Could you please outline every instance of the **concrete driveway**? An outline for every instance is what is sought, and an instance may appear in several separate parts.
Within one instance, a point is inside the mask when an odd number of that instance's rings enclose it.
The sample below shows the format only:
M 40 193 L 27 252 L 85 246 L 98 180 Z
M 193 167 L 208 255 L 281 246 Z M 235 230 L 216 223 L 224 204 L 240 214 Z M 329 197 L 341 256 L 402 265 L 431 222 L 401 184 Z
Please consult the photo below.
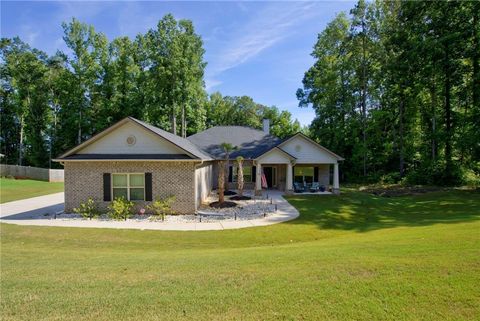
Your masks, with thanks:
M 48 217 L 46 214 L 52 215 L 64 209 L 64 192 L 41 196 L 0 204 L 0 217 L 1 221 L 25 220 L 34 219 L 32 218 L 38 219 L 43 216 Z

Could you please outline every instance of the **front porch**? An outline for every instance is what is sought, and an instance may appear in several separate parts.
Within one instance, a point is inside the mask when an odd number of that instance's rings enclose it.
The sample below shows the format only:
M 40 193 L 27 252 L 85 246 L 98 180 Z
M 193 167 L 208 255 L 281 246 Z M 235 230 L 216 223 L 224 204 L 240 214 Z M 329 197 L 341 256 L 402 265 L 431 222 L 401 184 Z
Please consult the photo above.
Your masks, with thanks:
M 298 164 L 293 162 L 283 163 L 263 163 L 256 161 L 256 170 L 255 191 L 256 195 L 261 195 L 263 190 L 276 190 L 283 191 L 287 193 L 318 194 L 339 194 L 339 176 L 338 163 L 328 164 Z

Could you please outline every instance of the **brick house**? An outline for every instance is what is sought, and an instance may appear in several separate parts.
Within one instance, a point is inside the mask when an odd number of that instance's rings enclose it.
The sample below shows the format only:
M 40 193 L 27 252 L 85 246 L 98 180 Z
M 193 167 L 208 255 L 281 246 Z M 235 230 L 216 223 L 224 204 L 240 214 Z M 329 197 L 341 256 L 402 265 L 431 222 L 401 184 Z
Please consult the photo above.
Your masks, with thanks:
M 283 140 L 269 134 L 269 120 L 264 120 L 264 131 L 242 126 L 224 126 L 214 127 L 186 138 L 183 138 L 131 117 L 127 117 L 62 155 L 54 160 L 63 164 L 65 171 L 65 211 L 69 211 L 91 197 L 104 209 L 113 198 L 122 196 L 135 202 L 138 206 L 142 206 L 157 198 L 175 195 L 176 200 L 172 208 L 179 213 L 194 213 L 198 207 L 217 186 L 218 162 L 225 156 L 220 147 L 223 142 L 231 143 L 236 149 L 230 156 L 228 181 L 231 189 L 235 189 L 237 172 L 235 157 L 244 156 L 244 173 L 245 189 L 252 189 L 258 195 L 266 188 L 292 192 L 299 186 L 323 186 L 336 194 L 339 190 L 338 162 L 343 159 L 300 133 Z

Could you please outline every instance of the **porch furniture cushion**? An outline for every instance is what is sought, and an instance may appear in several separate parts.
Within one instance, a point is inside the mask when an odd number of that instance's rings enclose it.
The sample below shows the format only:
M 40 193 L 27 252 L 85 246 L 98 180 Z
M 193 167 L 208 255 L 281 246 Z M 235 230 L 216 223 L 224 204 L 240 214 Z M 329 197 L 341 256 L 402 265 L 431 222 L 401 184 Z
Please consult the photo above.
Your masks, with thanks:
M 295 182 L 294 185 L 294 192 L 299 193 L 304 192 L 305 190 L 304 186 L 302 184 Z
M 310 187 L 310 190 L 311 192 L 315 192 L 319 191 L 320 187 L 319 183 L 317 182 L 313 182 Z

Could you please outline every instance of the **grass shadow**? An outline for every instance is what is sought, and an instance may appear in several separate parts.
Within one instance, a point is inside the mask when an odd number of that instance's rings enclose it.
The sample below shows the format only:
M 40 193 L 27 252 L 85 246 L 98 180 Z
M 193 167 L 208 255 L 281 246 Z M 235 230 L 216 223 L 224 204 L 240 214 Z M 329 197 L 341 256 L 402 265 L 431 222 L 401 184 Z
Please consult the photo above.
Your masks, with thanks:
M 287 224 L 313 224 L 323 229 L 337 229 L 364 232 L 378 229 L 405 226 L 421 226 L 472 221 L 480 219 L 480 191 L 468 191 L 452 190 L 450 191 L 433 192 L 420 195 L 392 197 L 383 197 L 365 193 L 348 191 L 339 196 L 296 195 L 287 197 L 288 201 L 300 211 L 300 217 L 296 220 L 288 222 Z

